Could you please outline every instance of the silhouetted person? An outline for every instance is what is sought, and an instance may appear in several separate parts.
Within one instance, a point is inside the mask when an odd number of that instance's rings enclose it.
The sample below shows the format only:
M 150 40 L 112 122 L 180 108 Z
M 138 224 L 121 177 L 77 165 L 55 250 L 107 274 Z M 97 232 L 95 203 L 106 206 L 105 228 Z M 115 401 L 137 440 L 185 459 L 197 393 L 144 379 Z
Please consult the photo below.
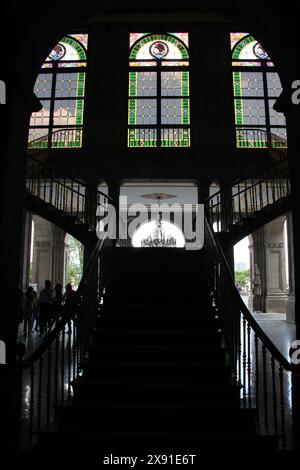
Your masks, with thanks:
M 17 313 L 16 332 L 16 337 L 18 336 L 19 324 L 23 322 L 24 320 L 25 306 L 26 298 L 23 292 L 20 288 L 18 288 L 17 293 Z
M 74 299 L 76 295 L 76 291 L 74 291 L 71 283 L 66 284 L 66 289 L 63 298 L 63 315 L 69 317 L 70 319 L 74 319 L 73 316 L 74 300 Z M 71 332 L 70 327 L 70 323 L 69 325 L 69 329 L 67 333 L 70 334 Z
M 61 284 L 59 283 L 57 283 L 54 289 L 54 318 L 56 322 L 60 319 L 62 312 L 63 292 L 63 288 Z
M 25 304 L 24 318 L 23 331 L 23 336 L 26 337 L 28 333 L 30 336 L 32 332 L 32 326 L 33 306 L 33 287 L 29 286 L 26 291 L 25 294 L 26 299 Z
M 51 287 L 51 283 L 49 280 L 45 280 L 45 288 L 40 292 L 39 301 L 38 299 L 40 311 L 40 336 L 43 336 L 47 331 L 47 326 L 50 327 L 51 318 L 52 314 L 53 306 L 53 291 Z
M 37 332 L 39 331 L 39 323 L 40 317 L 38 299 L 37 293 L 34 289 L 33 292 L 33 315 L 32 320 L 33 318 L 33 324 L 32 328 Z

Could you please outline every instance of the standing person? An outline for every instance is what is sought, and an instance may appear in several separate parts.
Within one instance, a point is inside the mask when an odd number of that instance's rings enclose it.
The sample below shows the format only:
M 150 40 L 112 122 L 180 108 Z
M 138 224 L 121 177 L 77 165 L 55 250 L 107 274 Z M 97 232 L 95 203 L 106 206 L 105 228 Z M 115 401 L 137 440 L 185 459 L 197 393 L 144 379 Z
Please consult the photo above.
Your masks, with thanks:
M 64 315 L 70 317 L 70 319 L 73 319 L 73 314 L 72 310 L 73 304 L 73 300 L 76 294 L 76 291 L 74 291 L 71 283 L 66 284 L 66 289 L 63 297 L 63 301 Z M 69 329 L 67 333 L 71 335 L 71 331 L 70 322 L 69 324 Z
M 37 292 L 34 289 L 33 291 L 33 327 L 36 332 L 40 331 L 39 330 L 39 309 Z M 35 321 L 35 325 L 34 323 Z
M 53 291 L 51 287 L 51 281 L 46 279 L 45 283 L 45 287 L 40 293 L 39 300 L 38 300 L 40 311 L 40 336 L 43 336 L 47 331 L 47 326 L 50 327 L 51 322 L 51 318 L 53 307 Z
M 55 322 L 56 322 L 60 319 L 62 311 L 63 293 L 63 288 L 61 284 L 59 283 L 57 283 L 54 289 L 54 312 Z
M 20 288 L 18 288 L 17 295 L 17 315 L 16 332 L 16 336 L 18 336 L 19 332 L 19 328 L 20 324 L 24 321 L 24 317 L 25 309 L 26 298 L 23 292 Z
M 25 294 L 26 301 L 25 302 L 24 320 L 23 327 L 23 336 L 25 337 L 28 335 L 26 334 L 31 335 L 32 331 L 32 325 L 33 305 L 33 287 L 29 286 L 26 291 Z

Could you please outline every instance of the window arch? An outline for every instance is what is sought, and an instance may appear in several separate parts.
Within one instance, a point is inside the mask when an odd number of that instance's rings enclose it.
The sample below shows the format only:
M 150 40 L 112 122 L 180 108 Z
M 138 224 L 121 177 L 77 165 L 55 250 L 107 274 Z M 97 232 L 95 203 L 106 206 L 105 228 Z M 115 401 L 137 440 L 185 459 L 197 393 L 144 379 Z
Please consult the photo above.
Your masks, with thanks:
M 128 147 L 142 148 L 149 147 L 190 147 L 190 110 L 189 69 L 188 33 L 168 33 L 164 34 L 142 33 L 130 33 L 129 71 L 128 129 Z
M 32 113 L 30 121 L 29 138 L 29 147 L 37 148 L 42 147 L 63 148 L 82 147 L 82 141 L 83 121 L 86 75 L 88 34 L 71 34 L 63 37 L 50 53 L 43 64 L 42 69 L 35 82 L 34 91 L 43 107 L 40 111 Z
M 270 145 L 273 147 L 286 147 L 286 124 L 284 115 L 274 110 L 273 107 L 276 100 L 282 91 L 281 82 L 274 65 L 267 53 L 254 37 L 247 33 L 237 33 L 231 33 L 231 43 L 233 78 L 234 101 L 236 134 L 236 143 L 237 147 L 260 148 L 265 148 Z

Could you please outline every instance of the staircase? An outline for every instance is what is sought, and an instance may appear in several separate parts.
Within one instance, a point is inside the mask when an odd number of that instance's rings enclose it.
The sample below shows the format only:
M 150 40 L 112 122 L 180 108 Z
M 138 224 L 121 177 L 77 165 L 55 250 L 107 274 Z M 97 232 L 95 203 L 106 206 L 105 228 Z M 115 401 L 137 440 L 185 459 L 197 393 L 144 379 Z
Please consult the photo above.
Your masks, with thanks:
M 99 454 L 111 452 L 151 452 L 195 452 L 209 448 L 219 449 L 258 448 L 277 449 L 277 439 L 273 436 L 261 436 L 257 433 L 255 409 L 240 408 L 240 386 L 235 384 L 222 342 L 219 320 L 207 271 L 205 252 L 189 252 L 179 249 L 147 248 L 143 249 L 117 248 L 112 251 L 111 272 L 97 320 L 97 324 L 88 352 L 81 365 L 82 375 L 75 379 L 72 384 L 74 395 L 69 403 L 65 402 L 56 406 L 57 418 L 55 423 L 38 432 L 37 449 L 96 449 Z
M 25 208 L 56 225 L 77 239 L 86 246 L 93 246 L 97 243 L 96 228 L 96 211 L 99 206 L 105 207 L 111 198 L 98 189 L 90 188 L 83 180 L 67 177 L 55 169 L 48 166 L 43 162 L 32 156 L 27 156 L 27 168 L 25 202 Z
M 280 156 L 279 160 L 261 172 L 256 172 L 249 176 L 234 183 L 234 185 L 223 188 L 205 201 L 205 207 L 208 218 L 219 238 L 223 246 L 232 246 L 251 233 L 259 228 L 291 210 L 291 191 L 288 160 L 285 153 Z

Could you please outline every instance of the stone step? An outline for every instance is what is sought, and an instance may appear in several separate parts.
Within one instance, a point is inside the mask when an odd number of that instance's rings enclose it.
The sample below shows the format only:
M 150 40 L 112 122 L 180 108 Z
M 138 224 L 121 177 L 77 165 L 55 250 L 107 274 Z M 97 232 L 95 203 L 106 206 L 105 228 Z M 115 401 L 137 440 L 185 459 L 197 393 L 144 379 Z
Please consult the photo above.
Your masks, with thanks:
M 224 349 L 218 347 L 206 346 L 193 346 L 189 345 L 181 346 L 176 345 L 172 346 L 151 346 L 141 345 L 137 346 L 131 345 L 124 346 L 116 345 L 100 345 L 89 346 L 89 360 L 94 361 L 100 360 L 107 361 L 121 361 L 135 361 L 137 360 L 145 362 L 160 362 L 175 361 L 184 363 L 187 361 L 193 361 L 202 362 L 207 364 L 214 363 L 224 363 L 226 354 Z
M 131 362 L 97 361 L 93 362 L 89 360 L 82 363 L 81 366 L 83 373 L 83 377 L 88 379 L 103 380 L 109 381 L 114 379 L 139 382 L 149 381 L 160 383 L 161 381 L 168 382 L 168 381 L 175 382 L 180 377 L 181 381 L 191 380 L 199 382 L 229 382 L 231 378 L 231 371 L 230 367 L 219 363 L 211 363 L 207 364 L 203 363 L 190 362 L 139 362 L 139 357 L 137 357 L 135 362 Z
M 146 330 L 104 329 L 96 329 L 93 334 L 94 344 L 109 345 L 149 345 L 153 346 L 158 345 L 208 345 L 221 346 L 221 334 L 214 329 L 212 330 L 196 330 L 192 331 L 170 330 Z
M 72 386 L 74 394 L 74 402 L 79 403 L 109 403 L 113 404 L 120 403 L 152 404 L 167 405 L 177 404 L 184 405 L 194 405 L 205 404 L 205 406 L 216 405 L 222 401 L 222 406 L 239 406 L 240 400 L 240 387 L 227 383 L 215 381 L 211 383 L 198 382 L 195 380 L 182 380 L 177 376 L 177 381 L 173 382 L 169 381 L 153 382 L 151 380 L 140 382 L 138 377 L 134 380 L 121 380 L 117 377 L 110 381 L 93 380 L 80 377 L 72 382 Z

